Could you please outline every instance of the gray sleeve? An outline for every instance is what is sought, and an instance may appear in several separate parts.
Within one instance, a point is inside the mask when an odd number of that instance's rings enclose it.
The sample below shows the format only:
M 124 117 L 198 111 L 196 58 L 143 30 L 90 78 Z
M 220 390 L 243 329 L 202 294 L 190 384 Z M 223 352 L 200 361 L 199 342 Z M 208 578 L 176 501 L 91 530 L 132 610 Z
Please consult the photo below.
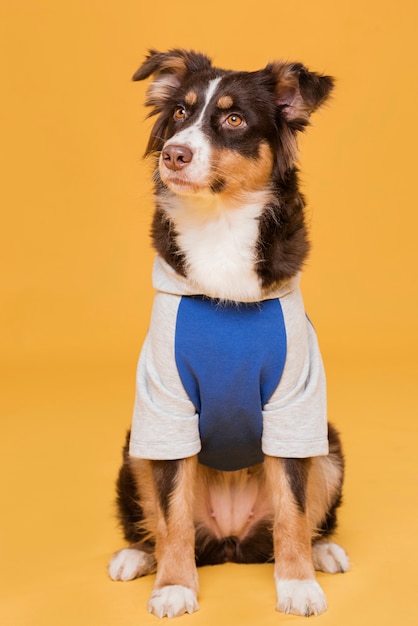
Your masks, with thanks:
M 149 332 L 142 349 L 138 365 L 135 403 L 133 415 L 130 446 L 130 454 L 135 457 L 162 460 L 186 458 L 198 453 L 201 447 L 198 425 L 198 417 L 194 405 L 187 396 L 178 374 L 175 360 L 174 347 L 177 312 L 180 297 L 162 293 L 156 293 Z
M 281 299 L 287 338 L 287 356 L 281 381 L 270 399 L 263 409 L 263 429 L 262 448 L 264 453 L 271 456 L 301 458 L 324 455 L 328 453 L 326 386 L 324 369 L 315 331 L 305 314 L 303 302 L 299 289 Z

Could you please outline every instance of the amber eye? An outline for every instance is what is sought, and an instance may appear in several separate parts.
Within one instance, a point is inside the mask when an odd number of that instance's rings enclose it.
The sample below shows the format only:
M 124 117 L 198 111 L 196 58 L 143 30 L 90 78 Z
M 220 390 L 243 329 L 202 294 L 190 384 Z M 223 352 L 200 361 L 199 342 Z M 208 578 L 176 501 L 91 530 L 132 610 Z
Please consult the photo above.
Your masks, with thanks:
M 177 106 L 174 112 L 173 118 L 180 121 L 183 120 L 187 117 L 187 114 L 185 109 L 183 106 L 179 105 L 180 106 Z
M 236 128 L 241 127 L 245 125 L 245 121 L 244 120 L 240 115 L 232 113 L 232 114 L 228 115 L 225 121 L 226 124 L 234 128 Z

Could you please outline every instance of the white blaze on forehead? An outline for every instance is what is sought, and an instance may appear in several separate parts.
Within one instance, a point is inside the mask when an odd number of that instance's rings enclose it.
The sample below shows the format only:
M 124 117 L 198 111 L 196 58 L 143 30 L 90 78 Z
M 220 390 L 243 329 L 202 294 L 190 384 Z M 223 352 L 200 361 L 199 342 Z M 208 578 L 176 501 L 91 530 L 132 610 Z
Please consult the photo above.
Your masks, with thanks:
M 205 95 L 205 101 L 204 106 L 196 123 L 198 125 L 200 125 L 202 121 L 207 108 L 222 78 L 219 77 L 211 80 L 208 85 L 208 88 Z
M 200 129 L 204 116 L 209 105 L 213 97 L 221 78 L 220 77 L 210 81 L 206 91 L 204 104 L 198 118 L 194 123 L 184 130 L 181 130 L 168 140 L 166 145 L 169 145 L 171 143 L 177 143 L 179 138 L 186 136 L 190 136 L 190 131 L 193 131 L 195 129 Z

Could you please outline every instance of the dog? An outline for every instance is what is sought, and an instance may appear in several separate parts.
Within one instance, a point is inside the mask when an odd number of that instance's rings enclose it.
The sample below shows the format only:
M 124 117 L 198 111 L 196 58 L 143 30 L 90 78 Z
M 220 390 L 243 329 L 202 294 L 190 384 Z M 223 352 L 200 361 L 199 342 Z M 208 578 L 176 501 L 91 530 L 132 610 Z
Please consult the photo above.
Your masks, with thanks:
M 108 571 L 113 580 L 129 580 L 155 572 L 155 584 L 147 609 L 158 617 L 173 617 L 198 610 L 198 566 L 225 562 L 248 563 L 273 562 L 278 611 L 305 616 L 321 614 L 327 607 L 325 596 L 315 577 L 315 569 L 331 573 L 348 571 L 350 562 L 344 550 L 329 539 L 337 525 L 337 509 L 341 503 L 345 461 L 338 432 L 327 423 L 324 372 L 315 332 L 305 313 L 299 286 L 300 274 L 309 251 L 303 197 L 298 186 L 297 135 L 308 126 L 311 114 L 326 101 L 333 87 L 333 78 L 309 71 L 302 63 L 273 62 L 257 72 L 219 70 L 206 55 L 177 48 L 166 52 L 151 50 L 132 80 L 139 81 L 152 77 L 145 100 L 156 120 L 146 151 L 155 165 L 155 210 L 152 225 L 152 240 L 157 253 L 152 277 L 156 293 L 150 327 L 139 360 L 134 414 L 117 483 L 118 514 L 128 546 L 112 556 Z

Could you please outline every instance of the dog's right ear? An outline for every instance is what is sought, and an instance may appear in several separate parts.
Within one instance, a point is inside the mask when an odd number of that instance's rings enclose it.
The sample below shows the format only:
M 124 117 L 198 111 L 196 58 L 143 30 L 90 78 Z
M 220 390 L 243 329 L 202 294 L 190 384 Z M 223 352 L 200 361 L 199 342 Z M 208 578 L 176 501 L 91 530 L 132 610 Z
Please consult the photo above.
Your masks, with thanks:
M 276 85 L 276 103 L 279 107 L 283 116 L 294 130 L 302 130 L 309 122 L 311 114 L 327 100 L 334 86 L 334 79 L 308 70 L 302 63 L 289 63 L 277 61 L 268 65 L 266 69 L 274 74 Z
M 153 81 L 148 89 L 146 97 L 146 105 L 154 107 L 150 115 L 156 114 L 160 112 L 164 103 L 172 97 L 180 85 L 185 75 L 190 72 L 197 72 L 211 68 L 211 60 L 205 55 L 181 49 L 176 49 L 166 52 L 162 52 L 151 50 L 143 63 L 135 73 L 132 78 L 133 81 L 139 81 L 154 75 Z

